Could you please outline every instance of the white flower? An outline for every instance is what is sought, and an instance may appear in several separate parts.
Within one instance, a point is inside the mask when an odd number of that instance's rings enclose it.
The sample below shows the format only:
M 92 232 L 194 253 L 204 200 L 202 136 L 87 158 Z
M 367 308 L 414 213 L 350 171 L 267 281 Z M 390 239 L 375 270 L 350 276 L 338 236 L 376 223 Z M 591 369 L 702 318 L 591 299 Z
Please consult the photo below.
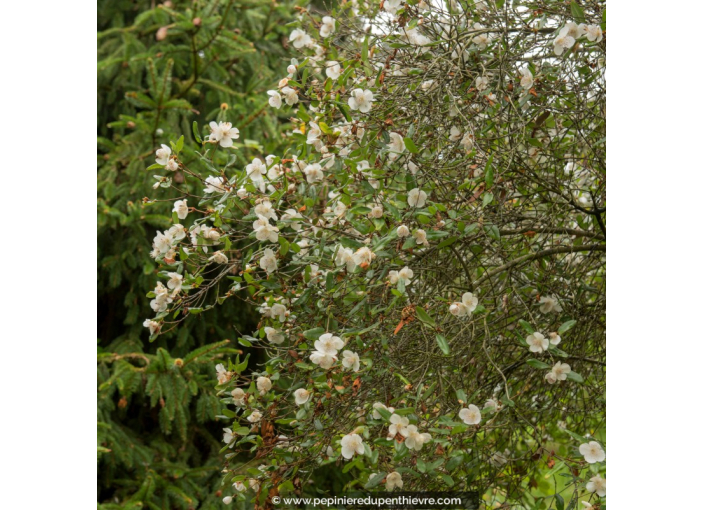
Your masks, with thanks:
M 418 229 L 413 232 L 413 236 L 416 240 L 416 244 L 419 245 L 429 246 L 429 242 L 427 241 L 426 232 L 422 229 Z
M 263 417 L 262 413 L 255 409 L 252 412 L 247 418 L 247 420 L 251 423 L 257 423 L 262 420 L 260 419 Z
M 282 323 L 285 322 L 286 317 L 288 313 L 286 306 L 280 303 L 276 303 L 271 307 L 270 311 L 271 317 L 276 318 Z M 267 255 L 267 251 L 272 255 L 274 254 L 270 250 L 266 250 L 265 251 L 265 256 Z
M 571 368 L 570 365 L 558 361 L 553 367 L 551 371 L 554 375 L 557 381 L 563 381 L 567 379 L 567 374 L 571 372 Z
M 284 334 L 278 330 L 274 328 L 270 327 L 266 327 L 264 328 L 268 341 L 275 344 L 280 344 L 284 342 L 285 338 Z
M 225 191 L 224 186 L 223 188 L 224 181 L 222 177 L 210 176 L 205 179 L 206 188 L 204 190 L 205 193 L 221 193 Z
M 294 209 L 287 209 L 280 219 L 283 221 L 298 219 L 305 219 L 299 212 Z M 294 221 L 290 221 L 289 225 L 293 230 L 297 231 L 301 231 L 301 226 L 300 222 Z
M 266 173 L 266 167 L 264 163 L 258 158 L 254 158 L 250 164 L 246 166 L 246 171 L 247 175 L 254 183 L 258 183 L 263 182 L 263 177 Z
M 462 302 L 466 309 L 468 314 L 474 311 L 478 304 L 478 298 L 470 292 L 467 292 L 462 295 Z
M 223 384 L 227 382 L 228 382 L 231 377 L 231 375 L 225 368 L 223 364 L 217 364 L 215 368 L 217 376 L 218 384 Z
M 377 402 L 373 404 L 372 417 L 375 419 L 381 419 L 382 417 L 380 413 L 378 413 L 377 409 L 383 409 L 391 413 L 393 413 L 395 409 L 392 407 L 388 407 L 383 404 L 379 402 Z
M 486 49 L 488 45 L 492 42 L 493 38 L 489 33 L 481 33 L 472 38 L 472 42 L 477 45 L 480 50 Z M 479 30 L 485 28 L 480 25 L 476 24 L 474 25 L 475 30 Z
M 561 31 L 565 31 L 567 35 L 572 36 L 575 40 L 585 34 L 586 25 L 582 24 L 578 25 L 574 22 L 568 22 L 565 26 Z
M 456 142 L 462 138 L 462 132 L 456 126 L 452 126 L 450 132 L 449 140 L 452 142 Z
M 347 211 L 347 207 L 343 202 L 339 201 L 338 201 L 333 211 L 336 217 L 340 218 L 344 217 Z
M 463 420 L 465 424 L 471 425 L 475 425 L 481 423 L 481 413 L 478 407 L 472 404 L 471 404 L 466 408 L 461 409 L 459 413 L 459 417 Z
M 489 81 L 488 77 L 477 77 L 475 81 L 475 84 L 478 91 L 482 91 L 488 88 Z
M 536 332 L 527 337 L 526 341 L 529 346 L 530 352 L 540 353 L 547 350 L 549 346 L 549 341 L 542 333 Z
M 396 15 L 397 11 L 399 10 L 401 6 L 402 0 L 385 0 L 384 3 L 384 9 L 388 12 L 393 15 Z
M 260 267 L 268 273 L 271 273 L 277 270 L 277 261 L 274 252 L 270 249 L 264 249 L 264 254 L 260 261 Z
M 329 16 L 322 17 L 322 23 L 320 27 L 319 33 L 322 38 L 326 38 L 330 36 L 335 30 L 335 19 Z
M 411 233 L 406 225 L 402 225 L 397 228 L 397 236 L 401 238 L 406 237 Z
M 231 443 L 237 436 L 233 432 L 230 428 L 224 428 L 223 442 L 227 444 Z
M 270 90 L 266 92 L 270 96 L 268 101 L 270 106 L 277 109 L 281 108 L 282 104 L 282 100 L 281 96 L 279 92 L 275 90 Z
M 406 447 L 410 449 L 421 450 L 424 444 L 432 439 L 429 433 L 419 433 L 415 425 L 409 425 L 401 434 L 406 437 L 405 442 Z
M 389 427 L 388 439 L 393 439 L 399 432 L 406 437 L 406 430 L 409 424 L 409 419 L 396 414 L 392 414 L 389 420 L 391 424 Z
M 240 406 L 240 407 L 245 405 L 245 403 L 246 393 L 240 388 L 235 388 L 231 393 L 235 405 Z
M 325 72 L 328 77 L 334 80 L 338 79 L 342 72 L 340 64 L 336 61 L 326 61 L 326 68 Z
M 218 124 L 212 121 L 208 124 L 212 130 L 208 140 L 219 142 L 220 146 L 227 148 L 233 146 L 233 139 L 239 139 L 239 131 L 237 128 L 233 128 L 231 122 L 221 122 Z
M 391 491 L 397 487 L 400 489 L 403 487 L 403 483 L 402 478 L 400 473 L 395 471 L 388 474 L 386 478 L 386 487 L 387 491 Z
M 360 360 L 359 355 L 349 350 L 343 351 L 342 365 L 347 368 L 352 368 L 353 372 L 358 372 L 360 368 Z
M 248 480 L 249 485 L 252 490 L 256 492 L 259 491 L 260 486 L 260 482 L 256 479 L 252 478 Z
M 586 485 L 586 490 L 589 492 L 596 493 L 598 496 L 603 497 L 606 495 L 606 480 L 602 478 L 597 474 L 596 476 L 592 477 Z
M 146 319 L 143 323 L 143 326 L 149 328 L 150 335 L 152 335 L 160 329 L 160 324 L 157 322 L 150 319 Z
M 584 457 L 587 462 L 591 464 L 597 462 L 601 462 L 605 460 L 605 453 L 602 447 L 598 442 L 594 441 L 590 441 L 589 443 L 580 444 L 579 451 Z
M 387 146 L 390 152 L 390 158 L 392 161 L 398 158 L 399 155 L 403 153 L 406 149 L 405 144 L 403 138 L 400 134 L 395 132 L 390 132 L 389 136 L 391 140 Z
M 246 487 L 243 482 L 239 481 L 233 484 L 233 488 L 239 492 L 244 492 L 247 490 Z
M 266 394 L 272 387 L 272 381 L 267 377 L 261 376 L 257 378 L 256 385 L 261 395 Z
M 324 176 L 321 165 L 317 163 L 307 165 L 302 172 L 306 175 L 307 182 L 312 184 L 313 183 L 321 181 L 324 179 Z
M 169 159 L 165 166 L 166 170 L 173 171 L 174 171 L 178 170 L 179 166 L 179 165 L 175 158 L 170 158 L 172 159 Z
M 259 219 L 253 223 L 253 229 L 255 233 L 257 240 L 262 241 L 267 241 L 274 243 L 278 242 L 278 233 L 279 229 L 275 226 L 270 224 L 268 219 L 263 216 L 259 216 Z
M 581 505 L 583 506 L 582 510 L 595 510 L 594 506 L 589 502 L 587 501 L 581 501 Z
M 224 264 L 228 262 L 228 259 L 226 255 L 221 251 L 217 251 L 207 260 L 220 264 Z
M 171 153 L 171 148 L 164 144 L 161 144 L 161 148 L 156 150 L 156 163 L 162 165 L 166 165 L 169 161 Z
M 464 149 L 468 151 L 472 149 L 474 145 L 474 139 L 471 133 L 467 132 L 464 136 L 460 142 L 460 144 Z
M 589 25 L 584 28 L 587 39 L 591 42 L 601 42 L 603 38 L 603 33 L 601 27 L 597 25 Z
M 298 388 L 294 393 L 295 403 L 300 406 L 304 404 L 309 400 L 310 396 L 310 392 L 303 388 Z
M 358 434 L 352 433 L 344 436 L 341 440 L 341 452 L 342 456 L 346 459 L 351 459 L 355 454 L 364 455 L 364 444 L 361 437 Z
M 557 300 L 554 296 L 542 296 L 539 301 L 541 305 L 539 309 L 540 309 L 541 313 L 549 313 L 553 311 L 558 312 L 562 312 L 562 308 Z
M 331 333 L 325 333 L 319 337 L 319 339 L 315 341 L 314 345 L 316 350 L 329 354 L 336 355 L 339 349 L 341 349 L 344 347 L 344 343 L 340 337 L 335 336 Z
M 318 365 L 325 370 L 330 369 L 337 359 L 336 355 L 321 351 L 315 350 L 310 354 L 310 359 L 312 363 Z
M 570 30 L 568 26 L 564 26 L 560 31 L 557 37 L 553 42 L 554 51 L 555 55 L 560 56 L 567 49 L 571 48 L 575 43 L 575 38 L 569 35 Z
M 354 254 L 354 261 L 356 265 L 371 264 L 372 260 L 376 258 L 376 254 L 371 251 L 368 247 L 365 246 L 358 249 Z
M 374 205 L 371 210 L 369 214 L 370 219 L 371 218 L 381 218 L 383 215 L 383 210 L 382 206 L 378 205 Z
M 293 89 L 289 87 L 285 87 L 281 89 L 281 93 L 283 96 L 287 105 L 292 105 L 297 104 L 299 100 L 297 92 Z
M 413 276 L 413 271 L 406 266 L 402 270 L 398 271 L 393 270 L 389 272 L 389 279 L 390 283 L 395 285 L 400 279 L 403 281 L 404 285 L 409 285 Z
M 427 197 L 427 193 L 422 190 L 418 188 L 413 188 L 409 193 L 407 199 L 409 206 L 417 208 L 421 208 L 425 205 Z
M 299 49 L 303 47 L 308 46 L 312 43 L 312 39 L 307 33 L 300 29 L 294 29 L 288 38 L 295 48 Z
M 261 202 L 255 206 L 255 213 L 259 216 L 269 219 L 277 220 L 278 218 L 274 209 L 269 199 L 266 199 Z
M 561 341 L 561 338 L 558 333 L 554 332 L 550 332 L 548 336 L 549 338 L 550 344 L 554 345 L 558 345 Z
M 549 371 L 551 372 L 546 373 L 544 377 L 546 381 L 550 384 L 554 384 L 557 382 L 557 378 L 554 372 L 553 371 Z
M 405 166 L 409 170 L 412 175 L 416 175 L 417 172 L 419 167 L 412 161 L 408 161 Z
M 182 275 L 175 272 L 170 272 L 166 274 L 170 277 L 167 283 L 167 287 L 175 292 L 179 292 L 181 290 L 183 279 Z
M 222 500 L 225 505 L 229 505 L 232 503 L 233 499 L 231 496 L 225 496 Z
M 369 112 L 372 106 L 372 102 L 374 101 L 374 97 L 372 91 L 368 89 L 364 90 L 358 88 L 351 91 L 351 96 L 348 100 L 348 104 L 352 110 L 358 110 L 363 113 Z
M 528 67 L 523 67 L 520 71 L 522 76 L 520 80 L 520 86 L 527 90 L 532 87 L 534 82 L 532 74 Z
M 173 212 L 177 212 L 177 217 L 182 220 L 186 218 L 188 214 L 188 209 L 187 200 L 185 199 L 183 200 L 179 200 L 174 203 Z
M 456 302 L 452 303 L 449 310 L 451 314 L 458 317 L 462 317 L 469 316 L 476 308 L 478 304 L 478 298 L 471 293 L 472 292 L 468 292 L 463 294 L 461 302 Z
M 357 265 L 355 259 L 354 254 L 350 248 L 345 248 L 339 245 L 337 252 L 335 256 L 335 265 L 339 267 L 340 266 L 345 265 L 348 272 L 354 271 Z
M 498 408 L 498 403 L 493 399 L 488 399 L 485 403 L 483 409 L 484 410 L 488 412 L 493 413 L 497 412 Z

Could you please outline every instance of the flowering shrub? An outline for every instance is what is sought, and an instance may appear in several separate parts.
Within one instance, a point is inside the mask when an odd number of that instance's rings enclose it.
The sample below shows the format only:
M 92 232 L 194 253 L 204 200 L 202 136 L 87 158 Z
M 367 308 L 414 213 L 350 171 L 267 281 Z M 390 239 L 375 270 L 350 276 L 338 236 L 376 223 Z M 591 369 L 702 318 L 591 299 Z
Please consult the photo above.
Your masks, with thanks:
M 207 133 L 195 128 L 199 160 L 187 165 L 181 158 L 183 138 L 157 150 L 155 188 L 175 188 L 173 224 L 154 238 L 152 256 L 162 267 L 162 280 L 150 295 L 154 316 L 144 322 L 153 337 L 229 299 L 256 307 L 261 317 L 259 329 L 238 339 L 243 347 L 267 351 L 266 363 L 258 367 L 239 357 L 217 366 L 218 386 L 231 426 L 225 429 L 225 486 L 234 485 L 225 503 L 237 496 L 265 505 L 277 493 L 302 492 L 314 469 L 328 465 L 350 475 L 349 488 L 421 490 L 476 489 L 491 502 L 528 502 L 534 508 L 595 503 L 606 494 L 603 473 L 605 425 L 605 8 L 598 2 L 436 2 L 388 0 L 380 4 L 348 2 L 325 18 L 303 10 L 288 39 L 296 55 L 279 83 L 267 93 L 271 109 L 287 109 L 294 123 L 288 152 L 258 156 L 242 167 L 233 164 L 237 126 L 212 123 Z M 201 185 L 202 193 L 191 193 L 171 181 L 173 169 Z M 558 484 L 536 475 L 544 468 L 564 475 Z

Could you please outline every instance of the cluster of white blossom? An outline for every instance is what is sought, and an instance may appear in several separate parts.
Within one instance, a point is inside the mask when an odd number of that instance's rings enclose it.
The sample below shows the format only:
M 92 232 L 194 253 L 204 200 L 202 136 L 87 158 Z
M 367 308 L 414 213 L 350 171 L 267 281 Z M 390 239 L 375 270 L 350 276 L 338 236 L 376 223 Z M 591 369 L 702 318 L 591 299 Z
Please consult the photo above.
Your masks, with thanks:
M 291 107 L 293 129 L 284 135 L 297 147 L 284 154 L 268 154 L 247 146 L 215 172 L 209 155 L 202 196 L 179 196 L 172 209 L 179 222 L 154 238 L 152 257 L 165 266 L 150 305 L 157 316 L 144 322 L 151 335 L 158 335 L 170 310 L 187 310 L 204 299 L 208 290 L 233 282 L 217 299 L 235 296 L 257 307 L 261 319 L 255 332 L 239 343 L 267 350 L 266 369 L 247 377 L 240 366 L 217 364 L 217 380 L 234 409 L 233 427 L 224 429 L 223 441 L 231 448 L 258 442 L 264 457 L 284 450 L 294 461 L 280 456 L 276 462 L 321 465 L 344 458 L 370 473 L 368 484 L 385 483 L 387 491 L 405 487 L 402 475 L 422 466 L 420 452 L 429 443 L 441 462 L 431 476 L 449 485 L 452 471 L 469 465 L 469 452 L 481 452 L 481 470 L 521 462 L 533 455 L 499 433 L 515 419 L 506 409 L 521 405 L 520 417 L 534 411 L 536 427 L 550 396 L 554 410 L 582 377 L 566 363 L 552 358 L 571 356 L 558 348 L 578 309 L 573 280 L 567 277 L 537 282 L 544 270 L 538 255 L 559 244 L 556 254 L 571 245 L 568 233 L 588 230 L 584 218 L 552 220 L 535 200 L 546 191 L 532 185 L 543 167 L 560 166 L 559 175 L 550 174 L 550 193 L 587 208 L 595 205 L 582 199 L 598 181 L 577 148 L 565 157 L 559 143 L 578 145 L 579 139 L 554 108 L 564 90 L 552 93 L 544 83 L 564 83 L 550 74 L 582 37 L 594 44 L 604 40 L 601 26 L 553 20 L 559 31 L 528 31 L 537 42 L 516 37 L 524 52 L 499 69 L 496 58 L 510 51 L 492 2 L 475 2 L 473 7 L 387 0 L 381 6 L 352 2 L 341 7 L 342 16 L 313 17 L 291 32 L 288 40 L 295 53 L 284 77 L 262 99 L 276 116 Z M 212 122 L 205 145 L 232 154 L 239 132 L 229 121 Z M 266 468 L 257 476 L 228 474 L 237 494 L 263 489 L 269 482 Z M 156 163 L 172 171 L 181 168 L 177 147 L 163 145 L 156 153 Z M 605 454 L 599 442 L 589 441 L 578 448 L 588 465 L 604 461 Z M 366 13 L 365 22 L 375 26 L 360 37 L 347 15 L 353 12 Z M 596 474 L 586 484 L 586 491 L 605 497 L 605 480 Z M 571 188 L 563 194 L 553 177 L 579 182 L 579 195 Z M 574 252 L 547 268 L 578 267 Z M 272 438 L 265 432 L 274 420 L 289 435 Z M 555 364 L 526 359 L 526 348 Z M 507 149 L 514 135 L 522 139 L 516 149 Z M 520 19 L 513 30 L 521 34 L 527 24 Z M 347 49 L 337 41 L 343 35 L 350 36 Z M 556 111 L 544 117 L 544 103 Z M 406 477 L 406 488 L 420 482 Z M 506 118 L 515 109 L 520 121 Z M 586 232 L 589 243 L 600 234 Z M 579 343 L 566 336 L 569 349 Z M 601 278 L 598 267 L 587 274 Z M 205 277 L 213 285 L 199 287 Z

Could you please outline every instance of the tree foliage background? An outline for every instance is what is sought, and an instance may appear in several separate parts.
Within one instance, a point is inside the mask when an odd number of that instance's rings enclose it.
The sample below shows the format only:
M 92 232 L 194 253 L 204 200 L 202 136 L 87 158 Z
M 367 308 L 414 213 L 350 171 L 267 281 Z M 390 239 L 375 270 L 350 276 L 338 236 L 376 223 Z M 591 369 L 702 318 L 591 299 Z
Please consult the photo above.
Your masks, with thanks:
M 165 334 L 152 344 L 141 322 L 150 302 L 145 296 L 156 282 L 155 268 L 147 247 L 156 230 L 169 226 L 171 203 L 143 204 L 141 199 L 150 193 L 153 176 L 146 169 L 153 161 L 154 148 L 185 133 L 191 137 L 191 122 L 232 121 L 242 130 L 240 157 L 247 158 L 251 151 L 273 151 L 281 144 L 279 120 L 266 106 L 266 89 L 276 76 L 271 68 L 283 68 L 285 25 L 294 11 L 289 2 L 235 0 L 169 1 L 160 4 L 147 0 L 99 0 L 98 5 L 98 151 L 97 156 L 98 178 L 98 501 L 101 508 L 209 508 L 223 505 L 217 496 L 221 426 L 217 424 L 220 404 L 213 391 L 214 363 L 220 356 L 238 351 L 227 341 L 253 321 L 249 311 L 230 303 L 173 334 Z

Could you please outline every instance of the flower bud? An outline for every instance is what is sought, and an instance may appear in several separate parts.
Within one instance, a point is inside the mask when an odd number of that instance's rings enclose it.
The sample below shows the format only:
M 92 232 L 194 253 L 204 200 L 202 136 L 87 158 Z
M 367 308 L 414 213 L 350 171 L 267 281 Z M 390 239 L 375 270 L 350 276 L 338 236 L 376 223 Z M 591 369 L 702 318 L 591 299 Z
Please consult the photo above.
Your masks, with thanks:
M 454 303 L 450 306 L 449 310 L 452 315 L 457 316 L 459 315 L 461 308 L 460 303 Z
M 287 68 L 287 72 L 292 75 L 296 73 L 297 69 L 296 66 L 292 65 L 289 65 Z
M 398 227 L 397 232 L 398 237 L 404 237 L 409 236 L 410 232 L 407 226 L 403 225 L 402 225 Z
M 161 41 L 163 40 L 167 37 L 168 33 L 168 28 L 166 27 L 160 27 L 156 33 L 156 39 L 157 41 Z
M 227 496 L 223 498 L 223 503 L 226 505 L 230 505 L 232 502 L 232 498 L 231 496 Z
M 201 26 L 202 22 L 201 18 L 199 17 L 195 18 L 194 17 L 193 22 L 194 26 L 198 27 Z

